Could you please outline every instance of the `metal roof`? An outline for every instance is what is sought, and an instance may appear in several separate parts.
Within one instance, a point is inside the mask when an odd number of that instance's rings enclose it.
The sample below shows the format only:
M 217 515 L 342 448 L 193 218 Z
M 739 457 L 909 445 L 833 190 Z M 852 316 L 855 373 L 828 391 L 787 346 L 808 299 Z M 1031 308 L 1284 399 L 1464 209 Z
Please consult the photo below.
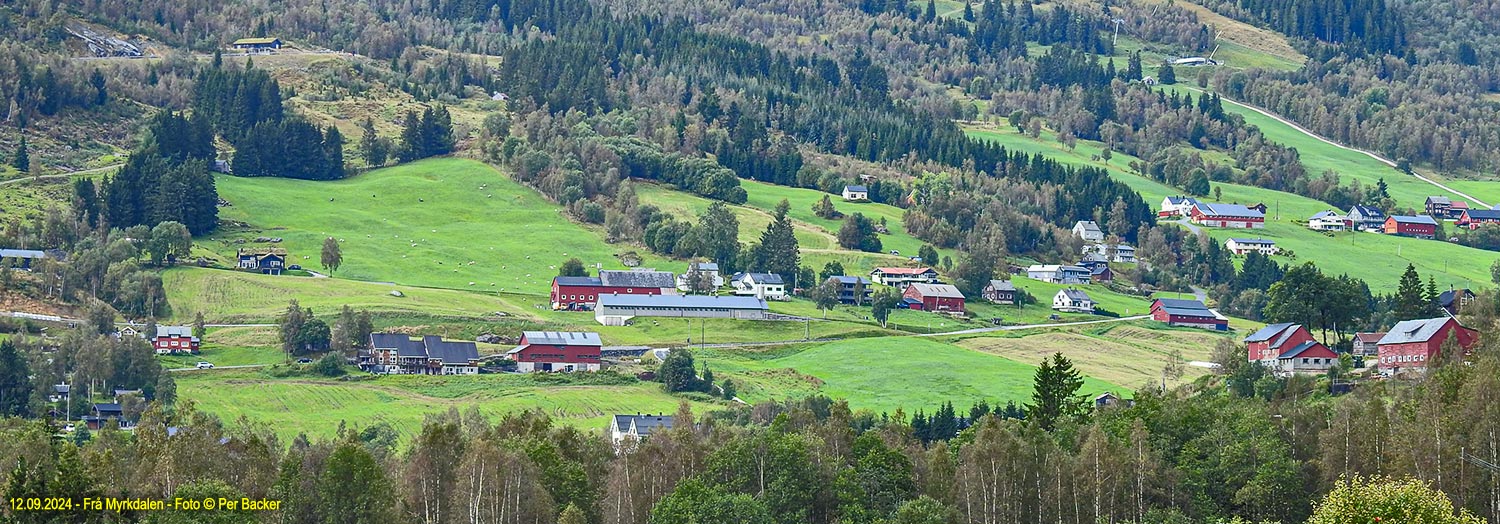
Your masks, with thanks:
M 1451 319 L 1447 317 L 1403 321 L 1396 324 L 1379 340 L 1378 345 L 1399 344 L 1414 342 L 1426 342 L 1439 333 L 1442 329 Z
M 415 340 L 405 334 L 393 333 L 371 333 L 371 349 L 394 350 L 398 356 L 415 357 L 423 357 L 427 356 L 425 344 L 420 340 Z
M 623 432 L 628 431 L 633 425 L 638 435 L 643 437 L 651 434 L 654 430 L 661 429 L 670 430 L 673 426 L 674 416 L 662 415 L 622 415 L 618 414 L 613 417 L 616 428 Z
M 423 336 L 422 343 L 426 349 L 426 353 L 429 359 L 440 359 L 443 364 L 463 365 L 478 358 L 477 346 L 475 342 L 463 341 L 446 341 L 435 335 Z
M 1278 323 L 1268 325 L 1245 338 L 1242 342 L 1260 342 L 1268 340 L 1297 325 L 1293 323 Z
M 1078 221 L 1075 225 L 1075 227 L 1082 226 L 1085 231 L 1102 232 L 1095 221 Z
M 770 284 L 784 284 L 782 277 L 780 275 L 771 273 L 746 273 L 742 276 L 748 279 L 754 283 L 763 285 Z
M 672 295 L 629 295 L 601 294 L 598 299 L 600 307 L 627 307 L 684 308 L 768 310 L 765 300 L 749 296 Z
M 46 258 L 45 252 L 37 250 L 15 249 L 0 249 L 0 258 L 26 258 L 31 259 Z
M 1426 215 L 1410 216 L 1393 215 L 1388 217 L 1398 223 L 1434 225 L 1438 223 L 1431 217 Z
M 563 345 L 602 346 L 602 342 L 598 333 L 592 332 L 568 332 L 546 331 L 525 331 L 522 336 L 526 342 L 532 344 Z
M 554 283 L 560 286 L 602 286 L 603 284 L 599 278 L 594 277 L 562 276 L 554 277 Z
M 1084 291 L 1073 289 L 1064 289 L 1059 291 L 1061 293 L 1067 298 L 1074 301 L 1088 301 L 1092 302 L 1092 300 Z
M 998 291 L 1012 291 L 1016 289 L 1013 283 L 1008 280 L 989 280 L 989 286 Z
M 1342 218 L 1342 216 L 1336 212 L 1331 210 L 1320 212 L 1310 217 L 1310 220 L 1319 219 L 1333 218 L 1335 219 Z
M 862 277 L 839 275 L 837 276 L 831 276 L 830 279 L 835 280 L 842 284 L 853 285 L 857 283 L 867 285 L 867 286 L 871 284 L 869 280 Z
M 189 326 L 175 326 L 157 325 L 155 338 L 168 337 L 188 337 L 197 342 L 198 338 L 192 335 L 193 329 Z
M 872 272 L 872 274 L 878 272 L 883 274 L 904 275 L 918 275 L 930 272 L 936 273 L 930 267 L 912 268 L 888 267 L 877 267 Z
M 1261 238 L 1231 238 L 1227 240 L 1240 244 L 1273 245 L 1276 243 L 1272 240 Z
M 1471 209 L 1466 212 L 1467 216 L 1471 219 L 1496 220 L 1500 220 L 1500 210 L 1480 209 Z
M 925 297 L 954 298 L 962 299 L 964 296 L 955 286 L 944 284 L 912 283 L 911 286 L 913 286 L 919 294 Z
M 1264 214 L 1256 210 L 1252 210 L 1245 206 L 1236 204 L 1212 204 L 1200 202 L 1195 205 L 1204 216 L 1217 217 L 1262 218 L 1264 218 Z
M 1365 218 L 1385 217 L 1385 214 L 1380 209 L 1373 207 L 1360 205 L 1356 205 L 1351 208 L 1350 213 L 1352 215 L 1357 213 L 1358 214 Z
M 620 271 L 616 270 L 600 270 L 599 277 L 604 286 L 614 287 L 671 288 L 675 287 L 675 277 L 671 272 L 639 270 Z
M 846 192 L 868 192 L 867 186 L 861 185 L 849 185 L 844 188 Z
M 1439 196 L 1430 196 L 1426 198 L 1426 203 L 1441 204 L 1451 204 L 1452 202 L 1449 197 Z
M 1286 359 L 1295 358 L 1312 348 L 1322 346 L 1319 342 L 1308 340 L 1310 341 L 1305 341 L 1279 355 L 1277 359 Z

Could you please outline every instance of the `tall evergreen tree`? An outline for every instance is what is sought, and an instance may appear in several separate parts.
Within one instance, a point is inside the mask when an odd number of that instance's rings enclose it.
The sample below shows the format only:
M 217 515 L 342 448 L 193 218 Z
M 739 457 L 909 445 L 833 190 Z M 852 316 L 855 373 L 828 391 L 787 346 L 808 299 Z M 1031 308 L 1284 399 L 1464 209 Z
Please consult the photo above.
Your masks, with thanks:
M 14 416 L 25 417 L 30 415 L 30 403 L 33 390 L 29 367 L 25 358 L 9 339 L 0 341 L 0 416 Z
M 788 280 L 791 287 L 809 284 L 796 282 L 796 275 L 800 262 L 799 248 L 793 227 L 788 216 L 789 202 L 784 198 L 776 207 L 773 221 L 767 227 L 760 237 L 760 242 L 754 255 L 756 268 L 762 271 L 781 275 Z
M 22 136 L 16 150 L 11 160 L 10 165 L 15 168 L 23 172 L 30 172 L 30 162 L 26 137 Z
M 336 180 L 344 178 L 345 172 L 344 154 L 343 150 L 344 140 L 342 134 L 335 125 L 330 125 L 326 130 L 322 142 L 327 172 L 322 178 L 328 180 Z
M 1044 359 L 1034 377 L 1034 389 L 1031 403 L 1026 406 L 1026 416 L 1028 421 L 1033 421 L 1045 430 L 1051 431 L 1059 420 L 1084 414 L 1088 401 L 1078 393 L 1084 383 L 1081 373 L 1074 368 L 1070 360 L 1060 353 L 1055 353 L 1050 361 Z
M 1419 275 L 1414 266 L 1410 263 L 1401 277 L 1394 299 L 1393 313 L 1397 321 L 1425 318 L 1428 310 L 1428 301 Z

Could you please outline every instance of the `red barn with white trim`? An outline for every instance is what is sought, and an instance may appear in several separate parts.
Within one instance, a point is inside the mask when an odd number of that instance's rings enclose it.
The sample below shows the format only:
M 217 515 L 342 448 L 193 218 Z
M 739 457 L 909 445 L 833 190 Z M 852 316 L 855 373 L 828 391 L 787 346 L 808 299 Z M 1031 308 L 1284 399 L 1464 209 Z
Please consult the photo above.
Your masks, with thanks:
M 506 354 L 517 362 L 517 369 L 522 372 L 545 371 L 599 371 L 602 352 L 602 342 L 598 333 L 584 332 L 525 331 L 522 336 L 519 345 Z
M 1451 337 L 1455 338 L 1458 345 L 1467 353 L 1477 340 L 1478 331 L 1460 325 L 1457 320 L 1450 317 L 1434 318 L 1399 322 L 1386 333 L 1377 344 L 1377 351 L 1379 358 L 1379 368 L 1383 371 L 1399 372 L 1404 370 L 1417 371 L 1425 370 L 1429 362 L 1439 357 L 1442 344 Z
M 965 297 L 955 286 L 944 284 L 932 284 L 917 282 L 913 282 L 905 290 L 903 297 L 915 300 L 911 308 L 930 311 L 944 311 L 965 312 Z
M 1236 228 L 1264 228 L 1264 213 L 1242 205 L 1232 204 L 1212 204 L 1199 202 L 1190 209 L 1189 214 L 1191 221 L 1207 227 Z
M 1314 337 L 1305 327 L 1299 324 L 1286 323 L 1270 324 L 1249 336 L 1244 341 L 1248 347 L 1248 361 L 1275 365 L 1279 357 L 1285 352 L 1305 342 L 1314 341 Z

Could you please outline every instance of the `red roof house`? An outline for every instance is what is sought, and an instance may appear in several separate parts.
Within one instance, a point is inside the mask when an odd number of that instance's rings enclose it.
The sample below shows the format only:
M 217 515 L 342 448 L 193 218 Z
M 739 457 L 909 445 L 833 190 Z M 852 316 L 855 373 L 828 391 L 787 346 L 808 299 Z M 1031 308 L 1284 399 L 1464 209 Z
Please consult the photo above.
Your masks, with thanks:
M 1269 325 L 1243 339 L 1248 348 L 1247 356 L 1249 361 L 1275 366 L 1281 355 L 1303 343 L 1315 340 L 1310 332 L 1302 325 L 1289 323 L 1278 323 Z
M 1393 326 L 1377 344 L 1379 360 L 1379 370 L 1395 372 L 1406 370 L 1418 371 L 1425 370 L 1429 362 L 1439 357 L 1442 344 L 1451 337 L 1456 339 L 1458 346 L 1467 352 L 1475 343 L 1478 337 L 1477 331 L 1460 325 L 1457 320 L 1450 317 L 1402 321 Z
M 602 342 L 598 333 L 586 332 L 525 331 L 520 340 L 520 345 L 506 353 L 517 363 L 517 370 L 523 372 L 546 371 L 599 371 L 602 350 Z
M 909 285 L 903 294 L 903 298 L 912 299 L 911 308 L 930 311 L 942 311 L 965 312 L 965 298 L 957 288 L 951 285 L 914 282 Z

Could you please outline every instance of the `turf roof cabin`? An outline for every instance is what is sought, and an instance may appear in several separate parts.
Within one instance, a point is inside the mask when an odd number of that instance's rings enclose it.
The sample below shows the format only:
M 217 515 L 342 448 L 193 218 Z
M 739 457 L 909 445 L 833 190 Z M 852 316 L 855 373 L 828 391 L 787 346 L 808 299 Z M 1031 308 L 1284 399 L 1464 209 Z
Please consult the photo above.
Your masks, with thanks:
M 231 48 L 238 50 L 270 50 L 279 49 L 283 46 L 283 42 L 279 38 L 269 37 L 256 37 L 252 38 L 242 38 L 235 41 L 231 44 Z

